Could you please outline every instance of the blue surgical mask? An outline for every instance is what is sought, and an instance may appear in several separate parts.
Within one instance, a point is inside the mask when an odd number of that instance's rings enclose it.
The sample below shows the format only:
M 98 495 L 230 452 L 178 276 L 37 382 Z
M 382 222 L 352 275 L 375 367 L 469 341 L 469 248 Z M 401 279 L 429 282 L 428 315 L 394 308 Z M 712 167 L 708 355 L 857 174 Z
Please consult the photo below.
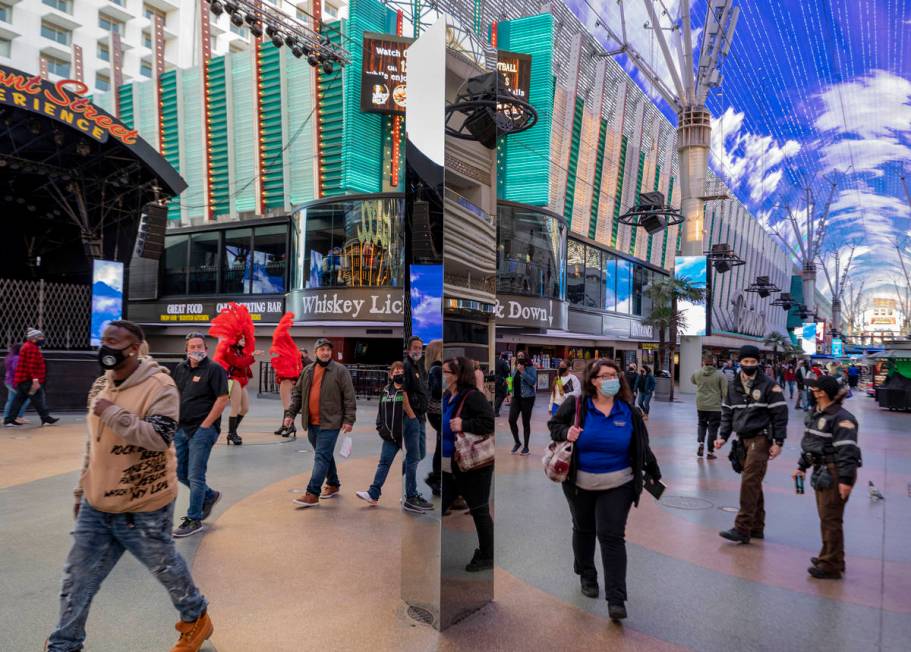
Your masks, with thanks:
M 614 397 L 619 391 L 621 386 L 619 379 L 604 379 L 599 386 L 599 390 L 602 395 L 606 397 Z

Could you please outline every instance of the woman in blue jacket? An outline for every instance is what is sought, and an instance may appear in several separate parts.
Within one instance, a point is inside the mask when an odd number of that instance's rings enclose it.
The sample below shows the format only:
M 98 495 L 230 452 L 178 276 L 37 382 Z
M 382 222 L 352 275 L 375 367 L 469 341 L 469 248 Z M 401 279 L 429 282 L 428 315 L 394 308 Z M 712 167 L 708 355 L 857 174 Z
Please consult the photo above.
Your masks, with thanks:
M 490 513 L 489 504 L 494 464 L 465 471 L 460 468 L 457 460 L 453 458 L 456 434 L 461 432 L 493 437 L 495 428 L 493 408 L 482 392 L 477 389 L 475 381 L 474 364 L 464 356 L 444 360 L 442 371 L 444 391 L 442 399 L 442 511 L 445 515 L 456 497 L 462 496 L 469 507 L 477 533 L 479 544 L 470 563 L 466 567 L 467 572 L 476 572 L 493 569 L 494 544 L 493 523 Z
M 637 504 L 647 475 L 652 482 L 660 479 L 660 469 L 650 448 L 646 426 L 638 409 L 632 405 L 632 392 L 620 367 L 609 359 L 595 359 L 588 364 L 583 383 L 578 426 L 574 425 L 576 413 L 576 397 L 569 397 L 548 424 L 553 441 L 574 441 L 570 470 L 563 487 L 573 520 L 574 571 L 581 576 L 581 592 L 588 597 L 598 598 L 599 589 L 594 558 L 596 539 L 600 546 L 605 578 L 605 592 L 611 619 L 617 621 L 625 618 L 627 556 L 625 544 L 625 528 L 631 506 Z

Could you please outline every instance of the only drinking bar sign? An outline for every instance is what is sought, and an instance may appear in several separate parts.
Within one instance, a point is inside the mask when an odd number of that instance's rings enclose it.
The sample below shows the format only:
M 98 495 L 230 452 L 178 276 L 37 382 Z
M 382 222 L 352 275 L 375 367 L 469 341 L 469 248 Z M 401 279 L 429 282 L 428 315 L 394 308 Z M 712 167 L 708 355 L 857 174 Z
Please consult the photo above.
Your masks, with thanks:
M 406 96 L 406 49 L 413 40 L 384 34 L 365 33 L 363 39 L 363 57 L 361 87 L 361 111 L 405 116 Z

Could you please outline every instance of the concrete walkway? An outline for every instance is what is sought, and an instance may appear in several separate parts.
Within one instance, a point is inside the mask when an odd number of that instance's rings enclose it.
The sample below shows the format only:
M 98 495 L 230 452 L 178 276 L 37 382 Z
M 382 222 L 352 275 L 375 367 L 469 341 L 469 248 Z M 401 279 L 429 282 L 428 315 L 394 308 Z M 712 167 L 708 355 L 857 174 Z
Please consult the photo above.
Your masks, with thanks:
M 399 539 L 403 514 L 399 508 L 400 476 L 391 473 L 380 508 L 368 508 L 353 495 L 371 480 L 381 442 L 373 431 L 376 403 L 360 402 L 352 458 L 339 461 L 343 496 L 315 510 L 295 511 L 292 491 L 306 485 L 313 455 L 304 437 L 289 443 L 270 434 L 278 425 L 279 403 L 257 399 L 242 428 L 244 447 L 216 446 L 209 467 L 210 484 L 225 493 L 207 533 L 177 542 L 210 602 L 217 633 L 205 649 L 223 652 L 324 650 L 613 649 L 646 650 L 907 650 L 911 634 L 911 415 L 879 411 L 871 399 L 859 396 L 847 402 L 860 420 L 864 467 L 846 511 L 847 575 L 841 583 L 813 581 L 804 571 L 820 545 L 813 495 L 795 496 L 790 477 L 797 456 L 802 412 L 793 411 L 785 452 L 771 464 L 766 484 L 766 539 L 744 547 L 725 543 L 716 533 L 732 524 L 740 480 L 723 456 L 712 462 L 695 458 L 695 409 L 689 396 L 677 403 L 652 403 L 651 442 L 670 488 L 661 504 L 644 494 L 628 525 L 630 617 L 622 627 L 610 624 L 605 601 L 584 598 L 572 569 L 569 515 L 560 488 L 545 478 L 539 460 L 547 441 L 544 396 L 536 407 L 531 457 L 510 456 L 511 437 L 504 418 L 499 421 L 496 490 L 496 600 L 491 606 L 441 635 L 406 618 L 397 594 L 401 567 Z M 81 458 L 85 420 L 69 415 L 55 428 L 0 430 L 0 651 L 38 650 L 55 622 L 62 565 L 70 543 L 72 490 Z M 135 652 L 167 650 L 174 641 L 175 614 L 163 589 L 135 560 L 126 555 L 98 593 L 89 622 L 88 651 Z M 886 501 L 871 502 L 865 489 L 870 479 L 886 494 Z M 188 496 L 181 488 L 176 514 L 184 514 Z M 471 518 L 454 514 L 470 533 Z

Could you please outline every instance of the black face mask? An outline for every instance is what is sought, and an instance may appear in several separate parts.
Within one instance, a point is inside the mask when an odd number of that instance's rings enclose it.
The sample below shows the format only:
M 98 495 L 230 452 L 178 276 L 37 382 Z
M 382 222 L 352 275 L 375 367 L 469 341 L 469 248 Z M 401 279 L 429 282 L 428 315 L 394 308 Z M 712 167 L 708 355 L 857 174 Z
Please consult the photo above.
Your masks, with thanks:
M 741 365 L 741 369 L 742 373 L 750 377 L 755 376 L 758 370 L 758 365 Z
M 121 349 L 115 349 L 102 344 L 98 351 L 98 360 L 101 367 L 106 370 L 111 370 L 116 368 L 122 364 L 129 356 L 124 352 L 131 347 L 128 346 Z
M 568 368 L 566 367 L 561 367 L 560 366 L 559 371 L 561 375 L 566 373 L 568 370 Z
M 392 380 L 393 384 L 400 385 L 404 383 L 404 374 L 397 374 L 392 376 Z
M 325 367 L 331 362 L 331 358 L 325 361 L 320 360 L 322 359 L 317 358 L 317 362 L 320 366 Z
M 37 343 L 36 343 L 39 348 L 44 348 L 46 343 L 45 340 L 41 339 L 43 340 L 38 340 Z

